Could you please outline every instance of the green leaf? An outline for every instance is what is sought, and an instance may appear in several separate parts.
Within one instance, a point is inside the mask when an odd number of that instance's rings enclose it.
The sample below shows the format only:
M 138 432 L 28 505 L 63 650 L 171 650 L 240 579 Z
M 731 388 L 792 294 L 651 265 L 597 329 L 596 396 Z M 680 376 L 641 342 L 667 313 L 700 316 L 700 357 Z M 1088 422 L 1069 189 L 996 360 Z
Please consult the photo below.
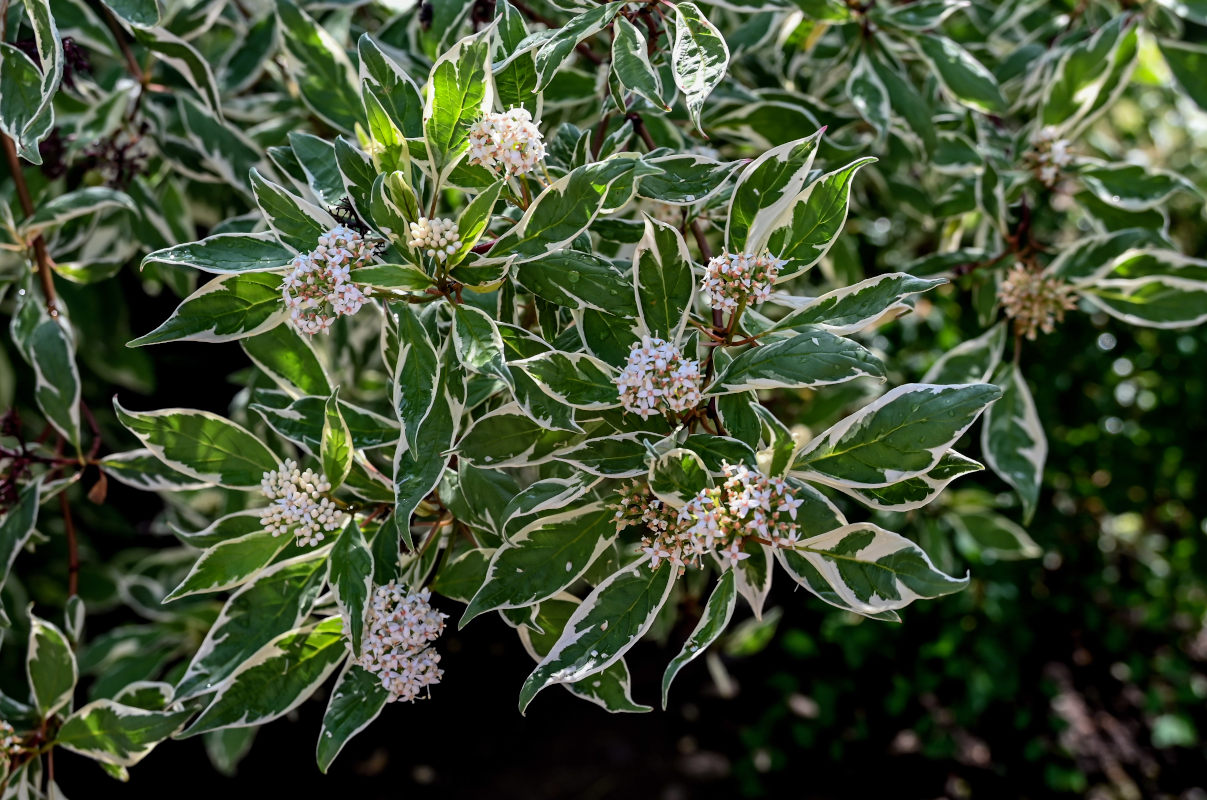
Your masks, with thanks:
M 497 377 L 510 389 L 514 389 L 514 380 L 506 361 L 501 337 L 493 320 L 486 313 L 475 307 L 464 304 L 453 305 L 454 323 L 452 330 L 452 339 L 458 359 L 470 372 Z
M 874 128 L 881 137 L 885 135 L 890 125 L 890 95 L 865 50 L 861 49 L 847 78 L 846 91 L 848 96 L 859 115 Z
M 42 479 L 38 478 L 25 485 L 19 492 L 16 502 L 9 507 L 4 517 L 0 519 L 0 589 L 3 587 L 19 552 L 23 550 L 35 529 L 41 493 Z
M 438 391 L 440 369 L 439 354 L 427 330 L 408 303 L 390 305 L 390 311 L 397 320 L 399 335 L 399 352 L 393 375 L 393 404 L 404 435 L 404 442 L 416 442 L 419 428 L 431 409 Z
M 585 440 L 571 448 L 558 450 L 553 456 L 558 460 L 572 465 L 592 475 L 613 478 L 630 478 L 645 474 L 648 468 L 649 451 L 648 443 L 657 437 L 647 433 L 630 432 Z
M 569 619 L 562 634 L 525 682 L 520 692 L 519 707 L 522 714 L 537 693 L 554 683 L 573 683 L 604 670 L 620 659 L 647 631 L 669 596 L 676 577 L 676 569 L 667 562 L 652 570 L 642 559 L 621 568 L 600 583 L 583 601 Z
M 26 673 L 35 707 L 43 719 L 47 718 L 69 706 L 78 678 L 77 663 L 69 641 L 58 627 L 31 614 L 28 651 L 26 661 Z
M 949 450 L 932 469 L 923 474 L 889 486 L 872 488 L 853 488 L 838 483 L 834 487 L 856 499 L 865 505 L 876 510 L 898 512 L 910 511 L 926 505 L 935 500 L 951 481 L 963 475 L 985 469 L 982 464 L 953 450 Z
M 38 146 L 38 139 L 48 133 L 53 121 L 50 114 L 44 114 L 40 111 L 44 97 L 41 91 L 42 73 L 29 56 L 11 44 L 0 42 L 0 130 L 12 140 L 20 156 L 31 163 L 40 165 L 42 161 Z
M 962 541 L 961 549 L 974 551 L 985 562 L 1032 559 L 1042 555 L 1043 550 L 1022 527 L 1002 515 L 987 511 L 966 511 L 957 509 L 943 518 L 955 529 Z
M 368 34 L 362 34 L 358 41 L 358 51 L 360 66 L 360 80 L 363 85 L 371 85 L 376 89 L 375 96 L 380 101 L 396 127 L 407 137 L 420 137 L 423 133 L 423 99 L 414 81 L 393 59 L 386 55 Z
M 276 637 L 296 627 L 307 618 L 326 578 L 328 549 L 324 548 L 274 564 L 232 594 L 189 663 L 176 687 L 176 700 L 183 700 L 209 693 L 223 685 L 234 673 L 253 665 L 256 652 Z
M 297 628 L 281 634 L 255 652 L 218 686 L 214 700 L 181 736 L 185 737 L 226 727 L 242 727 L 266 723 L 293 710 L 319 687 L 348 654 L 340 617 L 331 617 L 314 625 Z
M 516 225 L 498 238 L 490 251 L 491 260 L 499 261 L 515 255 L 515 262 L 530 261 L 565 247 L 586 230 L 604 208 L 611 187 L 626 178 L 637 168 L 638 160 L 631 158 L 615 158 L 610 160 L 581 166 L 549 185 L 537 196 Z
M 782 564 L 786 553 L 793 553 L 815 570 L 840 604 L 862 614 L 877 615 L 904 607 L 916 599 L 930 599 L 959 591 L 967 585 L 969 578 L 957 579 L 940 572 L 921 549 L 907 539 L 870 523 L 857 523 L 802 541 L 794 551 L 776 550 Z M 801 584 L 833 603 L 809 583 Z
M 576 46 L 587 38 L 603 30 L 613 19 L 621 9 L 619 5 L 608 3 L 590 9 L 573 17 L 565 26 L 552 30 L 550 36 L 535 53 L 535 66 L 537 77 L 537 91 L 543 91 L 547 88 L 555 73 L 564 64 Z
M 120 208 L 133 212 L 137 209 L 129 196 L 125 193 L 104 187 L 85 187 L 58 196 L 40 205 L 33 215 L 22 224 L 21 228 L 24 233 L 31 235 L 61 226 L 72 220 L 97 213 L 102 210 Z
M 56 737 L 55 743 L 70 751 L 102 763 L 126 767 L 136 765 L 159 743 L 175 733 L 194 712 L 190 709 L 171 712 L 156 710 L 147 710 L 105 699 L 101 699 L 85 705 L 65 720 Z
M 577 437 L 570 431 L 548 429 L 524 414 L 513 404 L 498 409 L 481 417 L 473 423 L 457 445 L 457 453 L 471 463 L 486 467 L 527 466 L 550 460 L 554 453 L 563 449 L 566 444 Z
M 795 336 L 744 350 L 718 375 L 706 390 L 706 394 L 720 394 L 751 390 L 786 388 L 808 388 L 845 382 L 863 377 L 885 378 L 885 367 L 872 353 L 852 340 L 836 336 L 821 329 L 804 330 Z
M 698 495 L 700 491 L 710 488 L 712 484 L 708 470 L 699 455 L 690 449 L 676 448 L 660 455 L 650 463 L 648 477 L 649 490 L 670 508 L 680 509 Z
M 948 385 L 907 384 L 894 389 L 814 438 L 796 458 L 792 469 L 812 479 L 859 488 L 885 486 L 915 477 L 929 471 L 970 426 L 985 408 L 1001 396 L 1001 390 L 990 384 Z
M 190 84 L 213 114 L 221 121 L 223 117 L 221 100 L 210 62 L 189 43 L 160 26 L 152 27 L 134 27 L 132 32 L 137 42 L 155 53 L 158 60 L 171 66 Z
M 458 220 L 458 230 L 461 237 L 461 246 L 449 259 L 449 265 L 454 266 L 462 262 L 477 244 L 493 218 L 493 211 L 506 181 L 499 180 L 473 198 L 462 211 Z
M 697 6 L 690 2 L 679 2 L 674 4 L 675 14 L 675 36 L 670 58 L 675 84 L 684 95 L 689 115 L 698 130 L 703 133 L 701 122 L 701 111 L 705 100 L 725 77 L 730 57 L 728 46 L 723 35 L 703 14 Z
M 922 279 L 903 273 L 887 273 L 832 291 L 810 300 L 775 324 L 776 328 L 796 327 L 806 325 L 819 327 L 839 336 L 850 335 L 861 331 L 887 316 L 899 316 L 912 310 L 911 295 L 927 291 L 945 283 L 945 279 Z
M 320 449 L 323 471 L 331 485 L 333 491 L 342 485 L 352 468 L 354 445 L 349 428 L 342 415 L 339 404 L 337 388 L 326 402 Z
M 1207 46 L 1169 39 L 1159 39 L 1158 43 L 1165 60 L 1178 84 L 1202 109 L 1207 110 L 1207 85 L 1202 80 L 1202 75 L 1207 74 Z M 1203 15 L 1207 19 L 1207 10 Z
M 154 330 L 129 342 L 127 346 L 133 347 L 179 341 L 228 342 L 255 336 L 275 328 L 287 319 L 288 312 L 282 301 L 280 275 L 273 273 L 249 272 L 223 275 L 208 282 L 184 300 L 170 316 Z
M 75 356 L 76 348 L 74 331 L 60 303 L 59 314 L 52 318 L 32 292 L 27 290 L 18 300 L 18 305 L 10 326 L 13 344 L 35 373 L 34 397 L 39 409 L 48 421 L 78 451 L 81 443 L 80 418 L 81 383 Z
M 963 341 L 943 354 L 924 375 L 922 382 L 929 384 L 961 384 L 977 382 L 988 382 L 1001 360 L 1007 336 L 1006 324 L 1002 322 L 995 325 L 980 336 Z
M 257 233 L 228 233 L 215 235 L 197 242 L 173 246 L 153 252 L 145 257 L 142 262 L 143 269 L 149 264 L 160 264 L 171 267 L 179 266 L 219 274 L 286 270 L 294 256 L 294 251 L 281 245 L 270 232 Z
M 807 183 L 823 129 L 810 136 L 792 141 L 769 150 L 746 166 L 738 177 L 730 203 L 725 233 L 726 252 L 759 254 L 766 245 L 773 230 L 780 226 L 780 219 L 786 210 L 792 207 Z
M 104 0 L 104 5 L 112 11 L 123 20 L 135 26 L 152 27 L 159 25 L 161 20 L 162 10 L 158 0 Z
M 626 275 L 611 262 L 598 256 L 575 250 L 564 249 L 540 258 L 515 265 L 513 276 L 521 287 L 545 300 L 570 309 L 587 308 L 630 319 L 638 314 L 630 280 Z
M 1125 78 L 1134 63 L 1137 50 L 1137 33 L 1133 15 L 1118 15 L 1100 27 L 1093 36 L 1067 49 L 1057 65 L 1053 78 L 1046 83 L 1040 118 L 1041 124 L 1055 126 L 1063 135 L 1072 136 L 1085 127 L 1105 105 L 1105 101 L 1126 83 Z
M 612 55 L 612 70 L 617 79 L 624 88 L 643 97 L 653 104 L 670 112 L 670 108 L 663 96 L 661 80 L 655 68 L 651 65 L 648 54 L 648 43 L 640 31 L 624 17 L 616 19 L 613 28 Z
M 227 590 L 244 584 L 275 559 L 280 552 L 291 542 L 288 536 L 274 536 L 265 530 L 258 530 L 223 541 L 204 551 L 198 558 L 183 581 L 164 598 L 164 603 L 188 596 Z
M 666 709 L 671 685 L 674 679 L 682 668 L 697 657 L 721 635 L 730 622 L 736 603 L 735 576 L 733 569 L 723 571 L 708 600 L 697 624 L 677 655 L 669 662 L 662 679 L 662 708 Z
M 1017 491 L 1023 504 L 1024 523 L 1030 520 L 1037 506 L 1048 446 L 1041 422 L 1028 386 L 1018 367 L 1013 364 L 1002 364 L 995 372 L 991 382 L 1001 388 L 1001 399 L 986 413 L 981 436 L 982 451 L 989 467 Z
M 528 29 L 523 16 L 512 4 L 504 0 L 496 4 L 498 15 L 497 29 L 498 37 L 493 59 L 496 64 L 493 68 L 495 89 L 499 106 L 505 109 L 525 107 L 536 120 L 540 117 L 541 95 L 537 90 L 537 79 L 534 56 L 529 47 L 521 47 L 528 35 Z
M 350 132 L 362 117 L 360 99 L 356 90 L 357 82 L 356 73 L 344 48 L 321 26 L 305 12 L 287 0 L 277 0 L 277 12 L 284 35 L 285 49 L 300 65 L 300 69 L 291 72 L 298 81 L 298 88 L 307 106 L 322 119 L 341 131 Z
M 293 325 L 280 325 L 252 337 L 241 339 L 241 346 L 258 368 L 270 377 L 285 391 L 293 396 L 320 394 L 325 395 L 331 392 L 327 377 L 313 346 L 311 337 L 303 337 Z
M 335 225 L 334 219 L 324 210 L 287 192 L 279 186 L 263 178 L 258 170 L 252 169 L 250 178 L 256 201 L 272 229 L 283 244 L 302 252 L 310 252 L 317 244 L 318 238 Z
M 330 559 L 330 582 L 348 634 L 353 653 L 360 653 L 365 617 L 368 609 L 374 571 L 374 559 L 361 529 L 354 519 L 349 519 L 333 546 Z
M 614 510 L 602 503 L 592 503 L 536 519 L 496 550 L 491 558 L 485 580 L 470 602 L 459 624 L 462 628 L 476 616 L 494 609 L 526 607 L 551 597 L 579 579 L 587 569 L 615 540 L 617 533 Z
M 620 405 L 614 370 L 607 364 L 588 354 L 551 351 L 513 363 L 512 367 L 522 371 L 534 380 L 539 389 L 558 401 L 577 409 L 598 410 L 616 407 Z
M 327 396 L 309 396 L 299 398 L 282 408 L 272 408 L 264 405 L 254 404 L 249 407 L 260 414 L 277 433 L 298 443 L 312 453 L 320 454 Z M 371 449 L 395 444 L 399 440 L 400 430 L 397 422 L 373 411 L 339 400 L 339 411 L 350 431 L 354 449 Z
M 725 162 L 695 154 L 674 154 L 647 158 L 648 163 L 657 167 L 661 172 L 642 177 L 637 192 L 642 197 L 672 205 L 688 205 L 704 202 L 719 194 L 730 177 L 742 165 L 742 161 Z
M 1185 190 L 1197 193 L 1197 188 L 1184 177 L 1170 172 L 1152 170 L 1136 164 L 1103 164 L 1081 169 L 1079 175 L 1089 190 L 1102 201 L 1110 205 L 1130 211 L 1142 211 L 1162 205 L 1175 191 Z
M 457 162 L 468 149 L 468 132 L 471 125 L 488 107 L 490 95 L 486 78 L 490 54 L 490 39 L 492 29 L 488 28 L 472 36 L 462 39 L 438 59 L 432 69 L 425 94 L 426 100 L 423 116 L 427 152 L 435 174 L 440 175 Z
M 316 751 L 316 757 L 319 770 L 325 774 L 340 752 L 350 739 L 369 725 L 381 713 L 387 702 L 389 694 L 382 686 L 379 678 L 353 663 L 349 662 L 338 677 L 333 688 L 321 726 Z
M 316 197 L 328 205 L 336 205 L 345 194 L 342 177 L 339 172 L 334 150 L 334 145 L 323 139 L 308 133 L 297 131 L 290 131 L 288 138 L 291 150 L 305 175 L 307 184 Z
M 850 184 L 859 168 L 876 161 L 872 158 L 862 158 L 824 176 L 808 186 L 782 215 L 770 235 L 767 246 L 771 252 L 787 262 L 781 269 L 778 281 L 785 281 L 813 266 L 826 255 L 841 232 L 846 221 L 849 207 Z
M 967 107 L 986 114 L 1003 112 L 1008 105 L 993 74 L 960 45 L 943 35 L 921 34 L 913 40 L 926 60 L 930 63 L 943 86 L 958 102 Z
M 244 428 L 213 413 L 191 409 L 172 408 L 146 412 L 129 412 L 114 399 L 114 405 L 119 421 L 129 430 L 159 459 L 176 471 L 206 482 L 230 488 L 259 488 L 264 472 L 277 470 L 279 460 L 266 445 Z
M 673 343 L 678 340 L 686 324 L 695 287 L 691 257 L 686 244 L 678 230 L 647 215 L 645 219 L 645 234 L 633 253 L 634 270 L 633 275 L 634 289 L 642 323 L 651 335 Z

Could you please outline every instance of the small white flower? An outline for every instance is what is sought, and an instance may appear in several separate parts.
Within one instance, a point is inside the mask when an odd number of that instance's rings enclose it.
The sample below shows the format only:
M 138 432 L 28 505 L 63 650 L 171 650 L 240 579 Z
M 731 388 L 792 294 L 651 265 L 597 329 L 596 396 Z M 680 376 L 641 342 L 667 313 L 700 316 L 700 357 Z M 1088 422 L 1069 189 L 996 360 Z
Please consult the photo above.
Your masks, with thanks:
M 496 173 L 502 170 L 507 177 L 532 172 L 547 153 L 539 128 L 532 122 L 531 114 L 525 109 L 516 108 L 503 113 L 486 113 L 472 125 L 469 131 L 469 163 L 484 166 Z
M 410 591 L 391 581 L 375 590 L 368 614 L 361 650 L 356 659 L 360 666 L 379 677 L 381 684 L 389 693 L 388 702 L 403 701 L 410 702 L 418 698 L 424 689 L 439 682 L 444 672 L 438 666 L 440 655 L 429 646 L 443 633 L 446 616 L 430 606 L 430 590 Z
M 290 319 L 301 332 L 312 335 L 329 330 L 337 316 L 356 314 L 367 300 L 371 289 L 358 287 L 351 279 L 351 269 L 369 264 L 372 259 L 372 246 L 357 232 L 341 225 L 328 231 L 319 237 L 317 246 L 309 253 L 296 256 L 291 265 L 291 270 L 283 279 L 281 286 L 283 302 L 290 311 Z
M 624 408 L 647 419 L 655 413 L 682 412 L 693 408 L 700 403 L 703 378 L 698 361 L 686 359 L 677 347 L 659 338 L 646 336 L 632 345 L 626 367 L 616 379 L 620 399 Z
M 299 546 L 316 546 L 326 538 L 325 534 L 341 529 L 346 521 L 346 513 L 323 495 L 332 489 L 325 476 L 310 469 L 300 471 L 295 461 L 286 459 L 276 471 L 264 473 L 261 484 L 262 494 L 273 503 L 261 511 L 261 524 L 273 537 L 292 532 Z
M 1017 333 L 1035 341 L 1039 332 L 1051 333 L 1059 322 L 1063 321 L 1065 311 L 1075 308 L 1077 301 L 1074 289 L 1064 281 L 1027 268 L 1021 264 L 1015 264 L 999 287 L 998 298 L 1007 317 L 1013 320 Z
M 410 236 L 407 243 L 412 249 L 442 262 L 457 252 L 461 245 L 457 224 L 452 220 L 445 218 L 429 219 L 422 216 L 418 221 L 409 224 Z
M 4 764 L 10 761 L 10 757 L 16 750 L 21 743 L 21 739 L 16 733 L 13 727 L 6 720 L 0 720 L 0 764 Z
M 764 302 L 770 298 L 772 288 L 784 261 L 765 251 L 757 256 L 750 253 L 734 254 L 723 253 L 710 259 L 706 267 L 702 287 L 711 307 L 732 313 L 743 300 L 754 303 Z
M 1060 137 L 1059 131 L 1053 126 L 1045 126 L 1037 131 L 1031 141 L 1032 150 L 1030 156 L 1035 166 L 1038 177 L 1045 186 L 1051 187 L 1056 183 L 1063 169 L 1073 163 L 1073 155 L 1071 151 L 1071 142 Z

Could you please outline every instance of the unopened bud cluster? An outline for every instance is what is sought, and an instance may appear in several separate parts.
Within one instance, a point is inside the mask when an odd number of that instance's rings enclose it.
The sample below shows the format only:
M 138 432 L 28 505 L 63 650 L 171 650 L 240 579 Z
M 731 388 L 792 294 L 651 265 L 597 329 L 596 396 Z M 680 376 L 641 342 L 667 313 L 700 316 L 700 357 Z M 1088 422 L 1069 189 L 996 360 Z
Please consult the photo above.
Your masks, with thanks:
M 264 473 L 261 485 L 262 494 L 273 503 L 261 512 L 261 524 L 273 537 L 292 532 L 299 546 L 316 546 L 325 539 L 325 534 L 342 528 L 346 520 L 346 513 L 323 494 L 331 491 L 331 486 L 325 476 L 310 469 L 301 472 L 294 460 L 286 460 L 277 471 Z
M 1052 126 L 1045 126 L 1036 133 L 1032 140 L 1032 156 L 1038 177 L 1043 184 L 1050 187 L 1056 183 L 1063 169 L 1072 163 L 1071 143 L 1066 139 L 1061 138 L 1056 128 Z
M 633 344 L 625 367 L 616 380 L 620 399 L 624 408 L 639 415 L 644 419 L 658 413 L 687 411 L 700 403 L 703 378 L 698 361 L 685 358 L 677 347 L 657 337 L 645 336 Z
M 666 559 L 682 573 L 687 566 L 698 566 L 701 555 L 713 553 L 726 565 L 733 566 L 750 555 L 744 550 L 748 537 L 754 537 L 761 543 L 787 549 L 795 548 L 800 543 L 801 529 L 795 518 L 803 500 L 796 498 L 793 488 L 781 477 L 768 477 L 743 465 L 726 465 L 722 468 L 726 479 L 721 486 L 702 490 L 677 512 L 667 508 L 659 499 L 647 497 L 636 485 L 623 490 L 615 516 L 618 529 L 637 524 L 646 526 L 647 534 L 642 538 L 641 551 L 649 557 L 653 569 Z
M 411 591 L 391 581 L 375 590 L 372 598 L 365 633 L 357 663 L 380 679 L 382 685 L 389 693 L 389 702 L 415 700 L 426 687 L 439 683 L 444 671 L 437 667 L 441 656 L 430 646 L 443 632 L 447 615 L 434 610 L 430 604 L 430 590 Z
M 469 160 L 471 164 L 482 165 L 497 173 L 501 170 L 508 177 L 532 172 L 545 156 L 546 150 L 540 131 L 532 121 L 531 114 L 524 108 L 515 108 L 503 113 L 486 113 L 470 127 L 468 136 L 470 145 Z
M 21 739 L 17 734 L 14 728 L 6 721 L 0 719 L 0 764 L 6 763 L 12 754 L 17 750 L 21 743 Z
M 702 287 L 712 308 L 732 313 L 742 301 L 758 303 L 767 301 L 770 297 L 772 288 L 784 261 L 765 251 L 757 256 L 750 253 L 734 254 L 723 253 L 710 259 L 706 267 Z
M 285 277 L 281 287 L 283 299 L 290 311 L 292 323 L 302 332 L 311 335 L 328 330 L 338 316 L 356 314 L 367 300 L 370 289 L 363 289 L 351 281 L 350 274 L 352 269 L 369 264 L 372 258 L 372 245 L 357 232 L 341 224 L 320 236 L 317 247 L 310 252 L 296 256 L 292 263 L 292 270 Z
M 1026 268 L 1017 263 L 1007 274 L 998 289 L 998 298 L 1007 317 L 1013 320 L 1016 331 L 1030 340 L 1036 340 L 1038 332 L 1051 333 L 1057 323 L 1063 321 L 1065 311 L 1076 307 L 1076 297 L 1074 289 L 1063 281 Z
M 417 222 L 409 223 L 410 237 L 407 242 L 411 248 L 441 262 L 457 252 L 462 245 L 456 222 L 447 218 L 438 218 L 430 219 L 422 217 Z

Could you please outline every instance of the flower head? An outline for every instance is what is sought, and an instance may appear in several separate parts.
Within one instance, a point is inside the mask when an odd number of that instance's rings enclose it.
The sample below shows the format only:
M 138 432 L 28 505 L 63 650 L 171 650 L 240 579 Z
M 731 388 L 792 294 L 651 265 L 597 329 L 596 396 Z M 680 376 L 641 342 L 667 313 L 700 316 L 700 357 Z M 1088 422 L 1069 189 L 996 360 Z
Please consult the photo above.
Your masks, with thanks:
M 424 688 L 439 682 L 444 672 L 438 667 L 440 656 L 430 646 L 443 632 L 447 615 L 434 610 L 430 604 L 430 590 L 411 591 L 392 581 L 375 589 L 370 606 L 365 633 L 357 663 L 380 678 L 381 684 L 389 693 L 389 702 L 400 700 L 410 702 L 416 699 Z
M 276 471 L 264 473 L 261 485 L 262 494 L 273 503 L 261 512 L 261 524 L 273 537 L 292 531 L 299 546 L 316 546 L 325 539 L 325 534 L 342 528 L 346 520 L 346 513 L 323 494 L 332 489 L 325 476 L 310 469 L 299 471 L 297 463 L 287 459 Z
M 418 221 L 409 224 L 410 236 L 407 244 L 413 249 L 424 253 L 428 256 L 442 262 L 449 256 L 457 252 L 461 245 L 457 224 L 452 219 L 440 218 L 429 219 L 422 216 Z
M 300 331 L 309 335 L 328 330 L 338 316 L 355 314 L 365 303 L 370 292 L 368 288 L 363 289 L 351 281 L 350 270 L 370 263 L 372 256 L 372 245 L 355 231 L 340 225 L 321 235 L 314 251 L 296 256 L 281 286 L 283 299 L 291 314 L 291 320 Z
M 676 346 L 656 337 L 645 336 L 632 345 L 626 366 L 616 380 L 621 402 L 625 409 L 638 414 L 644 419 L 656 413 L 681 412 L 694 408 L 701 400 L 702 377 L 698 361 L 685 358 Z
M 1007 317 L 1013 320 L 1016 331 L 1030 340 L 1036 340 L 1038 332 L 1051 333 L 1057 323 L 1063 321 L 1065 311 L 1076 307 L 1076 296 L 1073 288 L 1062 280 L 1029 269 L 1017 263 L 1009 272 L 998 288 L 998 298 Z
M 784 261 L 765 251 L 759 256 L 747 253 L 733 255 L 726 253 L 713 257 L 707 264 L 702 287 L 712 307 L 724 311 L 733 312 L 742 301 L 761 303 L 770 298 L 771 290 Z
M 469 163 L 485 166 L 497 174 L 500 170 L 508 177 L 532 172 L 547 153 L 539 128 L 532 122 L 531 114 L 524 108 L 515 108 L 503 113 L 486 113 L 472 125 L 469 131 Z
M 1045 126 L 1036 132 L 1032 139 L 1031 159 L 1034 163 L 1037 175 L 1044 185 L 1050 187 L 1056 183 L 1063 168 L 1071 164 L 1073 160 L 1070 141 L 1060 137 L 1059 131 L 1053 126 Z
M 0 720 L 0 764 L 7 763 L 13 753 L 21 743 L 21 739 L 17 734 L 13 727 L 6 720 Z
M 720 486 L 703 489 L 676 512 L 634 485 L 624 488 L 615 509 L 618 529 L 634 525 L 644 525 L 647 532 L 641 543 L 641 551 L 647 555 L 652 569 L 666 559 L 682 572 L 689 566 L 699 566 L 701 556 L 712 553 L 725 565 L 732 566 L 749 557 L 747 540 L 753 538 L 760 543 L 787 549 L 797 547 L 803 533 L 796 515 L 804 500 L 796 497 L 794 488 L 781 477 L 772 478 L 742 465 L 724 464 L 723 469 L 725 480 Z

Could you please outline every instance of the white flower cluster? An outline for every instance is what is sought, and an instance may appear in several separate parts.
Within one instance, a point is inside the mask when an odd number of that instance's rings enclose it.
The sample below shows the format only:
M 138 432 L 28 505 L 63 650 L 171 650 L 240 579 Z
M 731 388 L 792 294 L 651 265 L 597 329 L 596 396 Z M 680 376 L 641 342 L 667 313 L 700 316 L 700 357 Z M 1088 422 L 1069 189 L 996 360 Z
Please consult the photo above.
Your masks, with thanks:
M 317 546 L 325 537 L 325 533 L 340 530 L 346 521 L 345 512 L 323 495 L 332 489 L 325 476 L 310 469 L 300 472 L 296 461 L 286 460 L 277 471 L 264 473 L 261 485 L 262 494 L 273 503 L 261 512 L 261 523 L 266 531 L 275 537 L 287 533 L 292 529 L 299 546 Z
M 1064 281 L 1027 268 L 1021 264 L 1015 264 L 1000 285 L 998 291 L 998 298 L 1007 317 L 1013 320 L 1017 332 L 1031 340 L 1036 340 L 1038 332 L 1051 333 L 1057 323 L 1063 321 L 1065 311 L 1075 309 L 1077 301 L 1074 289 Z
M 283 299 L 291 314 L 291 320 L 301 332 L 312 335 L 329 329 L 338 316 L 355 314 L 363 306 L 371 290 L 357 286 L 350 278 L 350 269 L 370 264 L 373 246 L 357 232 L 341 225 L 320 236 L 317 247 L 309 253 L 296 256 L 292 263 L 292 271 L 286 275 L 281 287 Z
M 422 216 L 418 221 L 409 224 L 410 236 L 408 243 L 410 247 L 442 262 L 462 247 L 457 225 L 453 220 L 446 218 L 429 219 Z
M 701 400 L 702 377 L 698 361 L 685 358 L 676 346 L 656 337 L 643 336 L 642 340 L 632 345 L 626 366 L 616 380 L 621 402 L 624 408 L 647 419 L 653 414 L 668 411 L 681 412 L 694 408 Z
M 376 589 L 372 599 L 364 638 L 357 663 L 380 678 L 381 684 L 389 693 L 389 702 L 400 700 L 410 702 L 416 699 L 424 688 L 439 683 L 444 671 L 437 666 L 441 656 L 429 646 L 443 633 L 447 615 L 434 610 L 430 604 L 430 590 L 410 591 L 391 581 Z
M 802 532 L 796 520 L 797 512 L 803 501 L 795 497 L 792 487 L 781 477 L 768 477 L 743 465 L 725 464 L 723 468 L 726 479 L 721 486 L 702 490 L 676 513 L 634 486 L 623 490 L 615 518 L 619 529 L 639 523 L 647 528 L 647 535 L 642 538 L 641 549 L 649 558 L 651 567 L 656 569 L 664 558 L 683 572 L 686 566 L 699 566 L 699 559 L 704 554 L 715 553 L 723 564 L 733 565 L 750 556 L 744 550 L 746 539 L 751 536 L 775 547 L 791 549 L 799 544 Z
M 770 297 L 772 288 L 784 261 L 765 251 L 759 256 L 748 253 L 730 255 L 726 253 L 713 257 L 707 264 L 702 286 L 711 307 L 732 313 L 743 300 L 759 303 L 767 301 Z
M 1039 179 L 1046 186 L 1051 187 L 1056 183 L 1062 170 L 1072 163 L 1071 142 L 1060 137 L 1059 133 L 1054 126 L 1045 126 L 1036 132 L 1032 140 L 1033 157 Z
M 531 114 L 524 108 L 515 108 L 503 113 L 486 113 L 469 129 L 470 163 L 484 166 L 497 173 L 500 167 L 507 177 L 531 172 L 545 156 L 546 150 L 540 131 L 532 121 Z

